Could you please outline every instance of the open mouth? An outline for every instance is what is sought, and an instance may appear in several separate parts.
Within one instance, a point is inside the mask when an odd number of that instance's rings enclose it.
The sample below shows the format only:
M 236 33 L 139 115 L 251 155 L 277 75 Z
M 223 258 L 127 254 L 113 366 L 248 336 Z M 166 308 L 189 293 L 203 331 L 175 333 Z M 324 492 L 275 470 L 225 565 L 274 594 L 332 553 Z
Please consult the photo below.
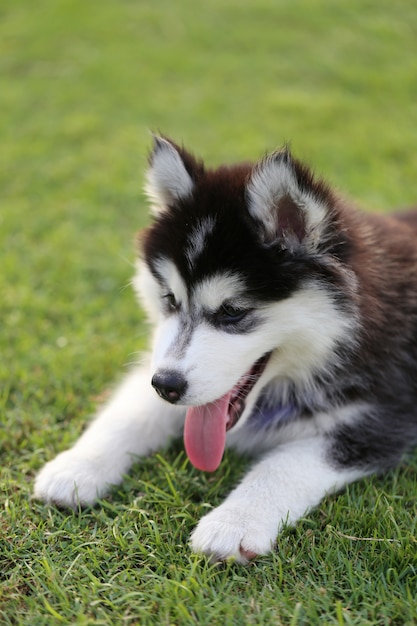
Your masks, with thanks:
M 189 459 L 196 468 L 206 471 L 214 471 L 219 465 L 223 456 L 226 438 L 226 432 L 232 428 L 237 422 L 245 409 L 245 400 L 265 369 L 271 353 L 267 353 L 255 362 L 251 369 L 246 373 L 230 391 L 217 400 L 198 407 L 192 407 L 187 412 L 184 430 L 184 444 Z
M 245 409 L 245 400 L 263 372 L 269 359 L 271 353 L 268 353 L 256 361 L 248 373 L 244 375 L 230 393 L 230 396 L 228 410 L 228 418 L 226 424 L 226 431 L 230 430 L 237 422 Z

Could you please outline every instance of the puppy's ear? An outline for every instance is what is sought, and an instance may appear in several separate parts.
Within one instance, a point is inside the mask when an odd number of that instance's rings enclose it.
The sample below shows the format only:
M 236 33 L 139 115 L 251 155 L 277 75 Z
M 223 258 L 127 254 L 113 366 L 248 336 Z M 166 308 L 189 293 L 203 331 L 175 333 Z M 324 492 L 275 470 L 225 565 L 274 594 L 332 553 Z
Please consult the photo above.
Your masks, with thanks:
M 327 229 L 331 216 L 331 209 L 333 202 L 333 194 L 323 182 L 315 180 L 310 170 L 292 157 L 288 149 L 270 154 L 254 167 L 247 187 L 248 209 L 251 216 L 256 223 L 262 242 L 268 246 L 280 244 L 283 249 L 295 250 L 301 247 L 307 248 L 310 252 L 317 251 L 327 238 Z
M 149 166 L 146 175 L 145 191 L 149 197 L 154 214 L 158 214 L 177 202 L 186 199 L 192 194 L 194 187 L 194 182 L 192 174 L 193 164 L 193 158 L 169 140 L 158 136 L 153 136 L 153 148 L 149 160 Z

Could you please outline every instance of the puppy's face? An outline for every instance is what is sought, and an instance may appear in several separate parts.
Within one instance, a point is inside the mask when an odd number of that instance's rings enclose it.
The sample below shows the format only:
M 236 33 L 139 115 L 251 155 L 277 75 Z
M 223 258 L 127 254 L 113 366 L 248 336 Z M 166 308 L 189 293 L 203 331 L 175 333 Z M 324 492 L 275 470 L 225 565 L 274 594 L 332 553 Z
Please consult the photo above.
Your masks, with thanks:
M 164 139 L 157 139 L 148 174 L 148 192 L 152 200 L 156 218 L 143 240 L 144 263 L 136 284 L 156 324 L 152 369 L 155 389 L 168 401 L 191 406 L 200 406 L 214 401 L 238 388 L 250 407 L 258 391 L 275 375 L 301 381 L 323 365 L 337 342 L 350 328 L 350 320 L 336 304 L 331 292 L 325 288 L 316 258 L 329 221 L 328 207 L 331 197 L 304 170 L 300 173 L 288 153 L 276 153 L 255 166 L 243 165 L 208 172 L 188 154 Z

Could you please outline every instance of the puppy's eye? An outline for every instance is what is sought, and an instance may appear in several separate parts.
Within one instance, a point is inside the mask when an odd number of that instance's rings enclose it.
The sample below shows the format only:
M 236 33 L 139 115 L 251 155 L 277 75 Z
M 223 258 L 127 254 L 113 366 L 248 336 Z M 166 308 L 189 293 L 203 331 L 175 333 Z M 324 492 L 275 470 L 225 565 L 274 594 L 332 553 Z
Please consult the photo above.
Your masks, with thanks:
M 250 311 L 250 309 L 245 309 L 236 307 L 230 304 L 224 303 L 217 312 L 216 317 L 218 322 L 222 324 L 235 324 L 243 320 L 247 315 Z
M 174 294 L 171 292 L 169 292 L 162 297 L 168 311 L 171 312 L 177 311 L 179 307 L 179 305 L 176 299 Z

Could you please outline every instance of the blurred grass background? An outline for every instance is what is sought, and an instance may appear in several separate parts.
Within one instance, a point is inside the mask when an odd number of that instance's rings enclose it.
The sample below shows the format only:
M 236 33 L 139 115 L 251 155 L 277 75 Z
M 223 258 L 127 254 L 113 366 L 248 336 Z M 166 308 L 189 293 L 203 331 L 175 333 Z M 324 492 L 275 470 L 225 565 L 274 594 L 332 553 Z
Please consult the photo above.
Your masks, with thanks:
M 168 453 L 166 463 L 159 457 L 145 461 L 103 507 L 75 515 L 48 509 L 30 501 L 33 475 L 43 462 L 75 440 L 100 395 L 146 344 L 147 331 L 128 285 L 134 259 L 133 233 L 147 223 L 147 211 L 141 189 L 151 130 L 162 131 L 212 163 L 254 158 L 288 141 L 295 153 L 368 210 L 384 210 L 417 202 L 417 5 L 409 0 L 282 0 L 140 1 L 22 0 L 0 5 L 0 318 L 0 447 L 2 462 L 0 525 L 0 615 L 6 624 L 220 623 L 307 624 L 417 624 L 415 523 L 416 461 L 382 481 L 375 479 L 332 499 L 295 530 L 284 533 L 276 553 L 245 569 L 229 566 L 214 568 L 183 549 L 192 526 L 208 506 L 220 501 L 245 465 L 231 453 L 215 477 L 205 477 L 187 467 L 180 444 Z M 375 536 L 375 542 L 349 540 L 332 531 L 333 527 L 350 536 Z

